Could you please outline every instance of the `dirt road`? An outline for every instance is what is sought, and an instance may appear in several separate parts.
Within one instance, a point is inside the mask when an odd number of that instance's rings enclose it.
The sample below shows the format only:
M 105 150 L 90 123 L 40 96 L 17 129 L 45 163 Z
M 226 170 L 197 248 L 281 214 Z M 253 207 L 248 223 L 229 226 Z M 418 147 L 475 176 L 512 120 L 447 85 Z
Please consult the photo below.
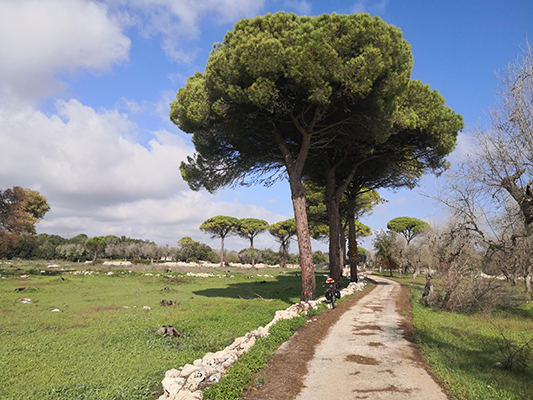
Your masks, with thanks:
M 373 291 L 361 299 L 347 311 L 342 316 L 330 329 L 326 337 L 317 347 L 313 358 L 307 365 L 308 372 L 303 381 L 304 386 L 295 400 L 322 400 L 333 396 L 338 399 L 419 400 L 444 400 L 449 399 L 424 368 L 413 344 L 406 340 L 400 327 L 403 317 L 397 312 L 396 301 L 401 291 L 401 286 L 396 282 L 379 277 L 371 276 L 379 284 Z

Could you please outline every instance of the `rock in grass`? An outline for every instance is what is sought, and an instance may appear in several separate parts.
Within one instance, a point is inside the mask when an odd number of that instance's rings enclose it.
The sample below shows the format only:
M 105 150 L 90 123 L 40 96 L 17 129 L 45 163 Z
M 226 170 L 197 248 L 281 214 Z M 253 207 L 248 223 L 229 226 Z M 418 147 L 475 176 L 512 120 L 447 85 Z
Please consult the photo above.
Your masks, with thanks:
M 177 331 L 175 327 L 171 325 L 167 326 L 163 326 L 158 329 L 154 334 L 161 334 L 165 336 L 170 337 L 177 338 L 175 337 L 183 338 L 184 336 L 184 332 Z

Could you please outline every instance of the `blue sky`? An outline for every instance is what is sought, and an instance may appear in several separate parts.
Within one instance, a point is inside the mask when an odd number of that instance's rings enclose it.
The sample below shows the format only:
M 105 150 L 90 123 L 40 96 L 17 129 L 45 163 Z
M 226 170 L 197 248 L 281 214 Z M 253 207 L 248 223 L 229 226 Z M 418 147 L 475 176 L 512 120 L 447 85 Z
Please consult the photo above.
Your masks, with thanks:
M 293 217 L 288 182 L 280 182 L 271 188 L 255 187 L 222 190 L 216 194 L 190 191 L 179 173 L 179 163 L 194 151 L 188 135 L 180 131 L 168 120 L 169 104 L 190 75 L 203 70 L 213 43 L 222 41 L 225 33 L 240 19 L 284 10 L 302 15 L 366 12 L 402 29 L 404 36 L 411 44 L 414 57 L 413 79 L 418 79 L 441 92 L 449 106 L 464 117 L 467 128 L 460 134 L 457 149 L 448 157 L 454 166 L 458 164 L 469 149 L 469 128 L 485 122 L 484 112 L 497 100 L 494 94 L 498 82 L 495 74 L 518 56 L 527 38 L 533 34 L 533 4 L 530 0 L 440 1 L 388 0 L 378 1 L 224 0 L 0 0 L 0 188 L 19 186 L 38 190 L 47 197 L 52 209 L 38 225 L 38 231 L 68 237 L 83 233 L 92 236 L 114 234 L 149 240 L 174 246 L 181 237 L 188 236 L 218 248 L 219 242 L 200 232 L 198 227 L 206 219 L 219 214 L 264 219 L 271 223 Z M 423 219 L 434 224 L 443 223 L 445 216 L 439 206 L 414 191 L 402 190 L 395 193 L 386 191 L 379 192 L 388 202 L 375 208 L 374 214 L 361 220 L 374 230 L 383 229 L 391 218 L 407 215 Z M 256 238 L 256 246 L 276 248 L 276 244 L 267 233 Z M 247 247 L 247 243 L 238 237 L 227 240 L 227 248 L 238 250 Z M 436 182 L 431 176 L 421 181 L 421 188 L 431 192 Z M 314 249 L 327 250 L 326 243 L 313 242 Z M 363 245 L 369 247 L 371 242 L 368 238 Z

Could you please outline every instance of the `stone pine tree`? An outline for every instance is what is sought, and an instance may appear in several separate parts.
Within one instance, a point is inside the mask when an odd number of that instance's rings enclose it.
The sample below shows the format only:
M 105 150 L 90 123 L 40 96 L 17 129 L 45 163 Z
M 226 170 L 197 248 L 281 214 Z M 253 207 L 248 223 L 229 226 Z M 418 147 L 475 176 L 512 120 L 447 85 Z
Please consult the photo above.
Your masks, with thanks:
M 280 263 L 281 267 L 285 267 L 286 261 L 287 259 L 289 246 L 292 239 L 296 234 L 296 223 L 294 218 L 293 218 L 270 225 L 269 232 L 280 245 Z
M 225 37 L 223 42 L 215 45 L 203 73 L 196 73 L 177 94 L 177 100 L 172 103 L 170 118 L 185 132 L 192 133 L 196 154 L 181 165 L 182 175 L 193 189 L 205 188 L 211 192 L 223 186 L 256 182 L 268 184 L 284 176 L 288 177 L 296 224 L 302 274 L 302 301 L 315 299 L 316 289 L 312 252 L 305 206 L 305 188 L 301 181 L 310 168 L 323 175 L 329 186 L 330 200 L 327 212 L 331 214 L 330 230 L 334 232 L 333 259 L 339 258 L 337 205 L 343 191 L 334 179 L 339 169 L 349 169 L 344 175 L 348 183 L 354 157 L 361 163 L 382 154 L 375 149 L 399 133 L 403 147 L 394 154 L 404 154 L 414 160 L 419 160 L 417 152 L 428 149 L 427 154 L 439 144 L 433 154 L 441 156 L 453 147 L 455 124 L 440 117 L 442 129 L 431 129 L 440 121 L 434 115 L 447 116 L 440 108 L 425 110 L 423 103 L 434 104 L 428 97 L 439 95 L 417 83 L 411 83 L 412 56 L 409 43 L 403 39 L 399 29 L 367 14 L 337 15 L 324 15 L 316 17 L 301 17 L 281 12 L 272 15 L 242 20 Z M 429 135 L 433 141 L 423 140 Z
M 205 188 L 211 191 L 226 185 L 254 182 L 269 183 L 283 176 L 288 176 L 295 217 L 302 272 L 302 301 L 315 299 L 316 287 L 305 205 L 305 190 L 302 180 L 308 157 L 321 154 L 328 146 L 343 146 L 341 136 L 356 135 L 369 142 L 381 140 L 382 136 L 356 132 L 356 128 L 370 119 L 361 114 L 364 109 L 373 114 L 373 124 L 395 107 L 388 103 L 387 113 L 378 109 L 383 99 L 391 98 L 407 84 L 412 64 L 410 46 L 401 36 L 401 31 L 368 14 L 324 15 L 316 17 L 301 17 L 281 12 L 272 15 L 242 20 L 226 36 L 223 42 L 215 45 L 203 73 L 196 73 L 178 93 L 170 112 L 171 119 L 185 132 L 193 133 L 196 154 L 180 167 L 183 175 L 193 189 Z M 367 98 L 373 99 L 369 106 L 364 102 Z
M 108 244 L 105 239 L 106 238 L 99 236 L 101 237 L 95 237 L 87 239 L 84 244 L 85 245 L 85 249 L 87 253 L 92 259 L 92 264 L 95 265 L 97 258 L 105 253 L 105 250 Z
M 388 186 L 401 187 L 390 179 L 391 174 L 400 182 L 405 182 L 411 187 L 416 185 L 421 175 L 426 171 L 432 171 L 438 174 L 449 166 L 445 158 L 455 147 L 457 134 L 463 127 L 462 117 L 445 105 L 444 98 L 436 91 L 418 81 L 408 80 L 403 88 L 391 98 L 378 93 L 380 101 L 374 105 L 371 98 L 366 99 L 365 105 L 372 108 L 377 107 L 381 110 L 378 114 L 369 113 L 360 115 L 368 125 L 354 126 L 355 134 L 338 135 L 339 145 L 327 147 L 318 160 L 312 165 L 324 167 L 307 171 L 311 178 L 326 187 L 326 200 L 330 232 L 330 274 L 335 278 L 340 276 L 341 258 L 337 250 L 343 234 L 339 212 L 340 201 L 354 180 L 359 183 L 362 177 L 371 178 L 366 186 L 373 189 L 382 188 L 376 183 L 383 182 Z M 388 108 L 392 106 L 393 112 Z
M 387 227 L 390 231 L 400 234 L 406 239 L 406 243 L 405 247 L 401 252 L 405 251 L 410 244 L 413 239 L 418 236 L 425 231 L 430 230 L 430 225 L 426 222 L 422 220 L 416 218 L 410 217 L 398 217 L 393 219 L 388 222 Z M 413 274 L 414 279 L 419 273 L 419 266 L 417 263 Z M 410 265 L 408 261 L 404 267 L 406 273 Z
M 244 218 L 239 220 L 239 225 L 238 234 L 242 237 L 250 240 L 252 267 L 255 267 L 254 240 L 256 236 L 268 230 L 269 226 L 268 222 L 264 220 L 252 218 Z
M 429 229 L 430 225 L 426 222 L 422 220 L 412 217 L 398 217 L 391 220 L 387 223 L 387 228 L 392 231 L 401 234 L 406 240 L 408 246 L 413 239 L 425 230 Z
M 221 239 L 220 266 L 223 267 L 224 265 L 224 241 L 227 236 L 232 234 L 236 234 L 239 228 L 239 219 L 229 216 L 224 216 L 220 215 L 209 219 L 202 223 L 199 229 L 207 233 L 211 234 L 211 238 L 215 238 L 219 237 Z

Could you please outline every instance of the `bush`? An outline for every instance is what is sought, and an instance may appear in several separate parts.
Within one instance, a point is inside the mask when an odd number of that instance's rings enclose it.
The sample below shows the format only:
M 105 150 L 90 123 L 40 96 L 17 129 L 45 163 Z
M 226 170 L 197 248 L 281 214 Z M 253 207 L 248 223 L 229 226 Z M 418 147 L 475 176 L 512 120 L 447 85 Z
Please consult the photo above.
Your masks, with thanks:
M 479 278 L 471 273 L 464 274 L 456 268 L 450 267 L 447 271 L 443 271 L 442 279 L 435 286 L 434 293 L 426 299 L 427 304 L 443 310 L 469 312 L 488 311 L 496 309 L 505 309 L 516 306 L 525 300 L 525 299 L 515 293 L 510 293 L 502 284 L 492 279 Z
M 313 263 L 316 265 L 327 264 L 328 262 L 328 255 L 320 251 L 317 251 L 313 252 Z

